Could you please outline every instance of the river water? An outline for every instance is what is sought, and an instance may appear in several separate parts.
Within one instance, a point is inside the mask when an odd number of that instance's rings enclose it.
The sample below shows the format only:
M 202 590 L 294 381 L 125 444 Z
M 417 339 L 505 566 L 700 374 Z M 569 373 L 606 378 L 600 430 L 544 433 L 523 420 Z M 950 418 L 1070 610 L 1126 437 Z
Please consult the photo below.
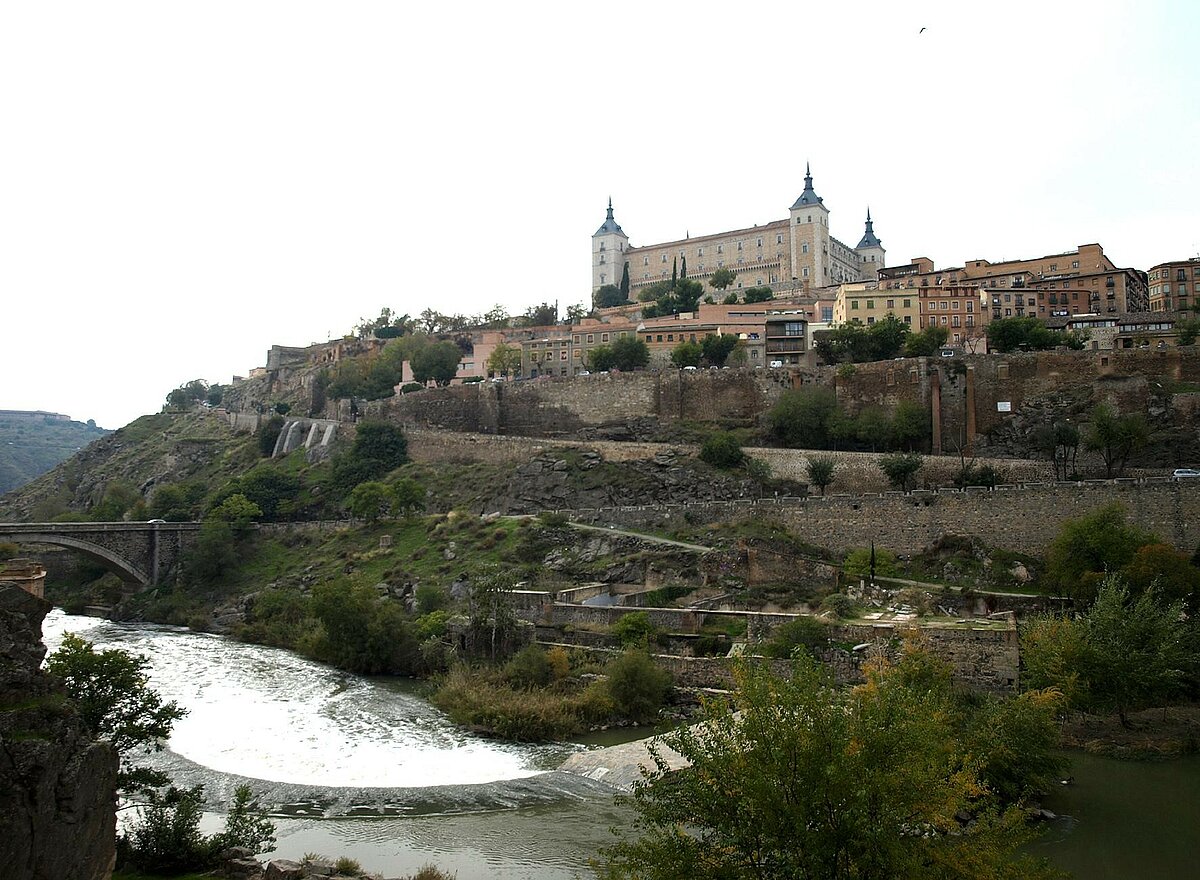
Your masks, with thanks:
M 493 878 L 552 880 L 592 876 L 587 861 L 614 839 L 609 828 L 627 826 L 631 816 L 602 785 L 554 770 L 572 751 L 588 747 L 583 743 L 535 745 L 501 743 L 459 732 L 405 680 L 357 678 L 284 651 L 169 627 L 119 624 L 53 611 L 43 626 L 47 645 L 52 651 L 69 630 L 101 647 L 119 647 L 149 657 L 151 686 L 190 711 L 175 727 L 167 750 L 153 760 L 184 785 L 203 783 L 215 811 L 205 815 L 204 831 L 216 831 L 224 820 L 218 811 L 240 782 L 247 782 L 272 813 L 277 827 L 277 855 L 297 859 L 307 852 L 353 857 L 370 870 L 403 875 L 432 862 L 466 880 Z M 1055 792 L 1045 806 L 1061 815 L 1034 850 L 1082 878 L 1160 878 L 1200 876 L 1200 758 L 1161 764 L 1131 763 L 1073 754 L 1073 784 Z M 605 744 L 638 736 L 638 731 L 592 739 Z

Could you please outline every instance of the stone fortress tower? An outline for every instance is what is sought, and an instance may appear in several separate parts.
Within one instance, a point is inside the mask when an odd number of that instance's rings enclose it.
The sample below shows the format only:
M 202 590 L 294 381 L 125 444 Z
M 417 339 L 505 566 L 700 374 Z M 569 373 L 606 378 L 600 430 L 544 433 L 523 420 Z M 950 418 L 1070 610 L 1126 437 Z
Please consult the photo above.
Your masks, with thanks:
M 770 285 L 776 292 L 799 291 L 849 282 L 875 280 L 879 269 L 885 267 L 885 249 L 873 231 L 873 222 L 868 208 L 865 232 L 857 247 L 851 247 L 830 235 L 829 210 L 815 192 L 810 168 L 806 166 L 804 190 L 790 208 L 787 218 L 759 226 L 634 248 L 615 219 L 610 198 L 605 222 L 592 237 L 592 292 L 607 284 L 619 284 L 625 265 L 629 265 L 631 299 L 636 299 L 638 288 L 671 278 L 672 266 L 686 258 L 689 278 L 705 281 L 720 267 L 735 271 L 734 289 Z

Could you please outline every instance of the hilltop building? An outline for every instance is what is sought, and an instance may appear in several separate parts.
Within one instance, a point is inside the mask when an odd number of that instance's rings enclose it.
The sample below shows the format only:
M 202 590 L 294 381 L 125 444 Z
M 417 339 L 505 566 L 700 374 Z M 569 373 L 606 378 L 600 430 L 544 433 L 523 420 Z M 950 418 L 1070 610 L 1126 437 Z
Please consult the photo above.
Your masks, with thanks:
M 1158 312 L 1177 310 L 1183 311 L 1200 303 L 1200 256 L 1188 259 L 1168 262 L 1153 266 L 1148 273 L 1149 289 L 1149 311 Z
M 630 280 L 630 298 L 636 300 L 638 289 L 657 282 L 669 281 L 675 268 L 681 269 L 686 259 L 687 277 L 707 283 L 717 269 L 728 268 L 736 274 L 731 289 L 770 286 L 776 291 L 809 290 L 847 282 L 875 279 L 879 269 L 885 265 L 885 249 L 874 231 L 869 208 L 862 238 L 854 248 L 830 235 L 830 211 L 814 191 L 811 173 L 806 167 L 805 188 L 789 209 L 788 217 L 764 225 L 639 247 L 630 246 L 629 239 L 615 219 L 610 199 L 605 221 L 592 237 L 593 292 L 607 284 L 619 284 L 627 264 Z
M 1146 274 L 1134 269 L 1117 267 L 1097 243 L 1080 245 L 1076 250 L 1029 259 L 993 263 L 984 259 L 972 260 L 959 267 L 935 270 L 933 261 L 924 257 L 916 257 L 908 264 L 884 268 L 879 271 L 879 288 L 883 290 L 908 290 L 949 285 L 987 288 L 992 294 L 992 319 L 1021 315 L 1050 318 L 1090 313 L 1123 314 L 1147 311 L 1149 306 Z

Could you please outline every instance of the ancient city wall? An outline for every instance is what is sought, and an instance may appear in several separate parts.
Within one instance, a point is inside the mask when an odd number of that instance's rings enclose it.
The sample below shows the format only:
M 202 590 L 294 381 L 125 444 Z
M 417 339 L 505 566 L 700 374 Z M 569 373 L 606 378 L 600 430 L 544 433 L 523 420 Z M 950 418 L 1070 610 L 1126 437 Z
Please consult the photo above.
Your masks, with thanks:
M 1126 509 L 1131 520 L 1181 550 L 1192 552 L 1200 543 L 1200 487 L 1189 481 L 1155 480 L 1043 484 L 975 490 L 851 495 L 651 507 L 563 511 L 579 522 L 665 529 L 675 523 L 733 521 L 761 517 L 781 522 L 799 539 L 840 553 L 872 544 L 900 553 L 917 553 L 944 532 L 977 537 L 987 544 L 1034 555 L 1043 553 L 1064 522 L 1116 501 Z
M 988 690 L 1012 690 L 1017 686 L 1019 666 L 1019 641 L 1015 625 L 1011 620 L 991 628 L 927 626 L 919 628 L 920 634 L 937 654 L 950 664 L 956 679 L 973 687 Z M 861 664 L 868 654 L 861 646 L 874 645 L 892 654 L 898 649 L 900 637 L 909 624 L 876 623 L 872 624 L 831 624 L 828 630 L 828 639 L 844 648 L 828 651 L 823 660 L 832 665 L 836 676 L 843 681 L 861 680 Z M 752 644 L 767 639 L 775 628 L 796 619 L 795 614 L 762 614 L 754 612 L 709 612 L 686 609 L 641 609 L 655 626 L 671 632 L 696 632 L 704 625 L 734 618 L 747 621 L 747 638 Z M 731 683 L 729 662 L 723 658 L 699 658 L 664 656 L 655 660 L 671 669 L 678 683 L 700 687 L 723 686 Z M 625 607 L 554 604 L 543 607 L 541 623 L 555 626 L 578 625 L 611 626 L 623 616 L 639 610 Z M 858 651 L 844 650 L 859 645 Z

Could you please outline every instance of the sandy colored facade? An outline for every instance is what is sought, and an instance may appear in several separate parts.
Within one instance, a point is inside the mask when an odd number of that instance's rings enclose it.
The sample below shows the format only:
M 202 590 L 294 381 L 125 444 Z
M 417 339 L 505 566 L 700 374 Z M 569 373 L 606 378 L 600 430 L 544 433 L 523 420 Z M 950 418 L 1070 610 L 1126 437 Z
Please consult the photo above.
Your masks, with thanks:
M 907 290 L 952 285 L 984 287 L 1001 292 L 1001 315 L 992 312 L 991 318 L 1016 316 L 1016 296 L 1021 295 L 1024 315 L 1047 318 L 1092 313 L 1123 314 L 1148 310 L 1148 288 L 1143 274 L 1134 269 L 1117 267 L 1105 254 L 1100 244 L 1085 244 L 1073 251 L 1030 259 L 995 263 L 982 259 L 968 261 L 963 266 L 937 270 L 929 258 L 915 258 L 908 264 L 884 268 L 879 275 L 879 287 L 885 290 Z
M 813 189 L 811 174 L 806 172 L 804 192 L 793 203 L 786 218 L 757 226 L 667 242 L 635 247 L 614 219 L 611 200 L 605 222 L 592 237 L 593 292 L 606 284 L 619 285 L 627 264 L 630 278 L 630 298 L 636 300 L 639 290 L 651 284 L 670 280 L 675 272 L 682 274 L 686 262 L 686 277 L 701 281 L 711 291 L 711 276 L 719 269 L 729 269 L 736 274 L 730 290 L 766 286 L 781 286 L 791 289 L 808 290 L 846 282 L 873 279 L 879 268 L 885 265 L 885 249 L 874 233 L 869 211 L 863 237 L 854 248 L 831 236 L 829 210 Z
M 1173 261 L 1156 265 L 1148 271 L 1148 295 L 1149 311 L 1154 312 L 1184 311 L 1200 304 L 1200 256 L 1185 260 Z

